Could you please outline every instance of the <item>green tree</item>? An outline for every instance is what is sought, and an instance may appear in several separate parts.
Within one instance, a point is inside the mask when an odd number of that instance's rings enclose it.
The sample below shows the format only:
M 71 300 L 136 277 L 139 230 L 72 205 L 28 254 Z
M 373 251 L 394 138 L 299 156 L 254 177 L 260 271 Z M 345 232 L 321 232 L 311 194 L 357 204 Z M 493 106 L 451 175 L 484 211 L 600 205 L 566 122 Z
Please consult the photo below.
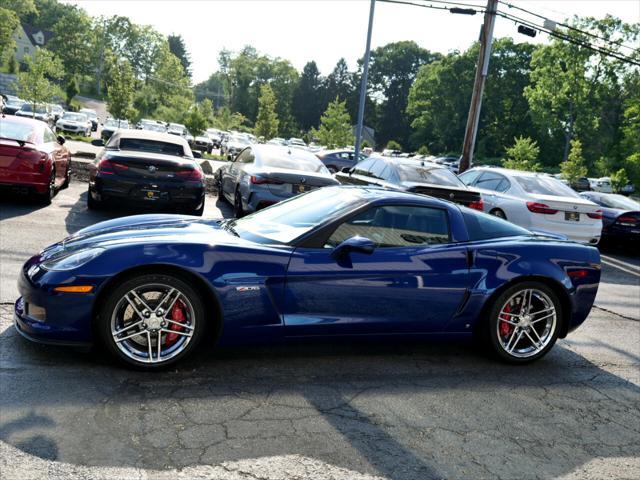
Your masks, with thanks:
M 312 134 L 321 144 L 330 149 L 349 145 L 354 142 L 354 137 L 351 126 L 350 117 L 346 109 L 346 103 L 337 99 L 330 103 L 320 120 L 320 125 L 318 129 L 312 129 Z
M 132 67 L 128 61 L 124 59 L 122 60 L 113 62 L 109 69 L 109 77 L 107 83 L 107 103 L 108 109 L 112 116 L 117 119 L 122 119 L 133 120 L 137 113 L 133 105 L 135 94 L 135 79 Z
M 13 37 L 13 33 L 19 25 L 19 17 L 15 12 L 7 8 L 0 7 L 0 64 L 3 63 L 6 54 L 13 52 L 15 44 Z
M 24 99 L 33 105 L 34 109 L 37 104 L 50 102 L 54 96 L 62 94 L 60 87 L 51 80 L 58 80 L 64 76 L 64 70 L 61 62 L 55 55 L 46 49 L 38 48 L 33 57 L 29 56 L 25 57 L 26 71 L 18 73 L 17 78 L 17 95 Z
M 629 179 L 625 169 L 623 167 L 617 171 L 611 174 L 610 178 L 613 191 L 617 193 L 621 192 L 623 187 L 629 183 Z
M 187 75 L 191 78 L 191 62 L 190 57 L 185 45 L 183 37 L 180 35 L 169 35 L 167 38 L 169 46 L 170 51 L 179 59 Z
M 304 130 L 308 130 L 313 127 L 317 127 L 323 110 L 326 106 L 323 101 L 323 80 L 316 64 L 313 60 L 305 65 L 293 95 L 293 102 L 292 106 L 294 115 L 300 127 Z
M 504 167 L 517 170 L 530 171 L 541 171 L 541 166 L 537 161 L 540 149 L 535 141 L 528 137 L 519 137 L 514 139 L 514 145 L 506 149 L 507 158 L 503 163 Z
M 267 139 L 275 138 L 278 134 L 279 121 L 276 111 L 276 97 L 270 85 L 263 85 L 261 88 L 261 94 L 259 100 L 259 108 L 254 131 L 255 135 Z
M 394 140 L 389 140 L 386 145 L 385 149 L 390 150 L 398 151 L 402 151 L 402 145 L 398 142 Z
M 74 76 L 84 76 L 93 73 L 92 54 L 92 49 L 94 45 L 90 18 L 85 11 L 74 6 L 65 10 L 65 14 L 53 25 L 53 35 L 46 48 L 54 53 L 62 62 L 68 79 Z
M 430 155 L 430 153 L 428 147 L 424 145 L 420 146 L 417 152 L 420 155 Z
M 587 175 L 588 170 L 585 164 L 582 152 L 582 145 L 580 140 L 575 139 L 571 141 L 571 148 L 567 160 L 561 163 L 560 168 L 562 177 L 571 184 L 575 183 L 578 179 Z
M 243 125 L 247 122 L 247 118 L 241 114 L 237 112 L 233 112 L 227 107 L 223 107 L 218 110 L 214 116 L 213 120 L 213 124 L 216 128 L 227 131 L 232 130 L 238 130 Z
M 185 116 L 184 123 L 191 134 L 195 136 L 202 135 L 212 122 L 212 110 L 213 108 L 211 100 L 206 99 L 201 102 L 194 105 Z
M 16 74 L 19 70 L 19 66 L 17 61 L 15 55 L 11 55 L 9 59 L 7 67 L 8 73 L 12 74 Z
M 79 93 L 79 88 L 77 78 L 74 76 L 69 79 L 67 83 L 65 91 L 66 97 L 66 104 L 71 106 L 71 102 L 75 96 Z

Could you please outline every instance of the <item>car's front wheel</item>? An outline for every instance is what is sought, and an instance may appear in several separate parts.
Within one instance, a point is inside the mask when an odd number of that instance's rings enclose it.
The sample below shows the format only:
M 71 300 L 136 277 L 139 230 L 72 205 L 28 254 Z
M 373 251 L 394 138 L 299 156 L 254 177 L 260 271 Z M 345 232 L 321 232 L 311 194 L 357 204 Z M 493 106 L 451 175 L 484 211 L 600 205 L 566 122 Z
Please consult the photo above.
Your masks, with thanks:
M 245 214 L 242 203 L 242 197 L 240 192 L 237 188 L 235 193 L 234 200 L 234 214 L 235 218 L 242 218 Z
M 203 302 L 198 292 L 181 278 L 171 275 L 150 273 L 134 277 L 117 286 L 109 295 L 98 314 L 97 325 L 99 336 L 107 351 L 123 363 L 142 369 L 151 370 L 165 367 L 181 360 L 188 356 L 194 351 L 201 340 L 205 329 L 205 311 Z
M 537 282 L 525 282 L 514 285 L 503 292 L 496 300 L 492 306 L 486 333 L 490 346 L 495 354 L 501 359 L 507 362 L 520 364 L 534 361 L 545 355 L 553 346 L 557 339 L 559 330 L 563 321 L 562 310 L 558 297 L 547 285 Z

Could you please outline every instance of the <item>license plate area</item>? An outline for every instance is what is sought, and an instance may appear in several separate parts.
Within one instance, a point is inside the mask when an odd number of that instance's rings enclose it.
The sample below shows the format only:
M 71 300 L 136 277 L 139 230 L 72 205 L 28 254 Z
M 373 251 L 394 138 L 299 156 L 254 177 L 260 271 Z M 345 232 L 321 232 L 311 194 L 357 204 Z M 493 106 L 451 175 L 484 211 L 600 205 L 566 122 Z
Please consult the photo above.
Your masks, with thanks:
M 580 213 L 578 212 L 565 212 L 565 220 L 568 221 L 574 221 L 578 222 L 580 219 Z
M 154 188 L 141 188 L 139 191 L 139 195 L 143 200 L 147 201 L 168 200 L 168 193 Z

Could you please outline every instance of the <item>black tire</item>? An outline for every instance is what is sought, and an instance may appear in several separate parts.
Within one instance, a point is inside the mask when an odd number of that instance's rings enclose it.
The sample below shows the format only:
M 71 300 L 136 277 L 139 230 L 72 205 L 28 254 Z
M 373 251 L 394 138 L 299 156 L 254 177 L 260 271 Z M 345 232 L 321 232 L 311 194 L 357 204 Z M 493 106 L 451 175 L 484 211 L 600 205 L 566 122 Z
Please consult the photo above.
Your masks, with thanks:
M 218 199 L 221 201 L 226 201 L 226 196 L 225 198 L 223 188 L 222 181 L 222 177 L 220 174 L 216 174 L 216 186 Z
M 50 205 L 57 191 L 55 185 L 55 165 L 56 164 L 52 165 L 52 170 L 49 183 L 46 192 L 42 194 L 38 194 L 38 199 L 40 203 L 46 206 Z
M 514 364 L 524 364 L 533 362 L 541 358 L 549 352 L 555 343 L 564 321 L 562 308 L 558 297 L 550 287 L 543 283 L 534 281 L 528 281 L 515 284 L 503 292 L 495 299 L 488 312 L 488 317 L 481 327 L 481 335 L 493 355 L 503 362 Z M 530 333 L 529 339 L 537 336 L 544 339 L 544 347 L 525 356 L 518 356 L 509 353 L 502 343 L 500 336 L 501 331 L 498 323 L 504 321 L 499 317 L 508 318 L 517 322 L 523 321 L 514 319 L 515 315 L 510 317 L 503 313 L 503 308 L 508 301 L 520 293 L 526 291 L 531 291 L 543 294 L 539 297 L 549 302 L 555 310 L 555 317 L 545 323 L 545 330 L 548 323 L 552 323 L 546 337 L 537 332 L 535 336 L 531 330 L 533 325 L 523 329 L 526 336 Z M 518 330 L 517 328 L 506 334 L 515 339 L 514 347 L 521 344 L 517 339 L 522 337 L 522 342 L 534 345 L 523 335 L 517 338 Z M 544 326 L 539 322 L 535 329 L 539 329 Z M 533 319 L 539 318 L 544 319 L 545 312 L 541 317 L 533 317 Z
M 70 166 L 70 161 L 67 166 L 66 172 L 65 175 L 65 180 L 63 184 L 61 185 L 60 189 L 66 189 L 69 187 L 71 179 Z
M 235 218 L 242 218 L 245 214 L 242 205 L 242 201 L 241 194 L 238 188 L 237 188 L 235 192 L 234 198 L 234 202 L 233 206 L 234 210 L 234 214 Z
M 204 212 L 205 203 L 204 199 L 201 204 L 197 207 L 192 205 L 192 206 L 185 208 L 181 212 L 186 215 L 198 216 L 202 216 Z
M 500 209 L 494 209 L 489 213 L 492 215 L 502 219 L 507 220 L 507 217 L 505 213 Z
M 90 210 L 97 210 L 101 209 L 102 205 L 102 202 L 94 199 L 91 192 L 91 191 L 90 187 L 87 192 L 87 208 Z
M 205 305 L 198 291 L 178 276 L 154 273 L 135 276 L 118 284 L 104 301 L 95 320 L 96 332 L 101 344 L 108 353 L 120 363 L 141 370 L 160 370 L 180 362 L 192 354 L 196 350 L 204 335 L 207 325 Z M 193 310 L 194 317 L 191 324 L 193 328 L 190 339 L 183 348 L 177 354 L 165 360 L 161 360 L 154 363 L 144 363 L 135 355 L 128 356 L 118 346 L 112 334 L 112 317 L 119 314 L 114 311 L 118 308 L 123 297 L 132 290 L 148 285 L 161 285 L 176 289 L 186 298 Z

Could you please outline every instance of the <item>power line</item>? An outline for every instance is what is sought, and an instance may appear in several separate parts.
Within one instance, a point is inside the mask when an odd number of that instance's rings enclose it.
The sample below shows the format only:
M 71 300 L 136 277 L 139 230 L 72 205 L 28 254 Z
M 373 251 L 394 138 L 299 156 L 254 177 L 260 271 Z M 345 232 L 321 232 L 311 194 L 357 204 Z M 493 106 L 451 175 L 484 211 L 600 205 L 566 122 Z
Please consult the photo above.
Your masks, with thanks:
M 450 10 L 450 8 L 445 6 L 441 6 L 422 4 L 413 3 L 409 1 L 399 0 L 376 0 L 379 2 L 397 4 L 401 4 L 424 8 L 429 8 L 439 10 Z M 482 13 L 482 10 L 475 10 L 474 13 Z M 437 2 L 440 3 L 446 3 L 444 2 Z M 448 3 L 450 2 L 445 2 Z
M 638 49 L 618 42 L 601 37 L 595 34 L 588 31 L 582 30 L 565 23 L 556 21 L 544 16 L 510 3 L 504 1 L 500 2 L 510 8 L 516 9 L 536 17 L 540 19 L 555 23 L 559 25 L 574 31 L 603 41 L 620 47 L 626 48 L 632 51 L 636 51 Z

